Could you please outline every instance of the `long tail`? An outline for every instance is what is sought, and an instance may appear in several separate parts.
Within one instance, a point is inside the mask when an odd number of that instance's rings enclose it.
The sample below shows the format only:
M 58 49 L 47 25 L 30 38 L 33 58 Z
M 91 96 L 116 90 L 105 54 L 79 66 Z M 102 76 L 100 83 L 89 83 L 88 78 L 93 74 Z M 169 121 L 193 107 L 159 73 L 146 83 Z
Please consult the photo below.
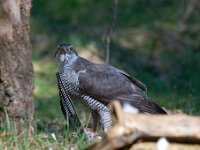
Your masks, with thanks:
M 159 106 L 154 102 L 150 100 L 146 97 L 138 95 L 128 95 L 124 96 L 117 98 L 122 102 L 126 102 L 130 104 L 134 107 L 138 109 L 139 109 L 140 113 L 141 112 L 152 114 L 167 114 L 167 113 L 164 109 Z
M 150 100 L 146 98 L 147 99 L 145 99 L 142 101 L 140 101 L 139 106 L 138 104 L 140 110 L 143 112 L 153 114 L 167 114 L 167 112 L 162 108 L 152 101 L 150 101 Z
M 75 130 L 80 130 L 81 128 L 81 132 L 84 132 L 82 128 L 82 125 L 79 119 L 72 102 L 71 99 L 67 93 L 66 94 L 65 88 L 60 77 L 58 73 L 55 75 L 57 76 L 58 84 L 60 99 L 60 103 L 62 112 L 66 120 L 70 121 L 69 122 L 70 127 L 74 129 Z

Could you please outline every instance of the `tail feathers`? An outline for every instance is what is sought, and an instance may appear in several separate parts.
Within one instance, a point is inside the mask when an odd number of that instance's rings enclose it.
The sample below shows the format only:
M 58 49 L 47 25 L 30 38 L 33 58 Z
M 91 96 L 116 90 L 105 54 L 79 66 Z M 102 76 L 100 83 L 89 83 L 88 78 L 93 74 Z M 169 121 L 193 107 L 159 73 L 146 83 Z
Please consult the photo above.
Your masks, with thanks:
M 128 95 L 121 97 L 117 98 L 120 99 L 121 102 L 126 102 L 130 103 L 133 107 L 137 108 L 141 112 L 152 114 L 167 114 L 167 112 L 155 103 L 151 101 L 146 97 L 138 95 L 129 95 L 127 96 Z
M 147 99 L 144 100 L 139 103 L 139 109 L 143 112 L 153 114 L 167 114 L 167 112 L 162 108 L 155 103 Z

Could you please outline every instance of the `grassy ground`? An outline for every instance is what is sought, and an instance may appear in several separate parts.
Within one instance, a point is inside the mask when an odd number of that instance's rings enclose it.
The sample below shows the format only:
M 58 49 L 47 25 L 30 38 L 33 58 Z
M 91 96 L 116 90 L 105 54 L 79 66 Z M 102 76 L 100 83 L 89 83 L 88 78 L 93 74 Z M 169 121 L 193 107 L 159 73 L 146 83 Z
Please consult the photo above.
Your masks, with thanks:
M 85 140 L 84 140 L 83 136 L 80 136 L 77 138 L 70 139 L 68 136 L 69 136 L 69 134 L 65 133 L 67 136 L 63 136 L 56 134 L 57 136 L 56 135 L 57 140 L 54 140 L 50 134 L 51 133 L 34 133 L 34 134 L 30 136 L 22 135 L 19 136 L 14 134 L 11 132 L 5 132 L 0 135 L 1 138 L 0 143 L 0 149 L 5 150 L 24 150 L 49 149 L 50 150 L 54 149 L 58 150 L 62 149 L 64 150 L 77 149 L 81 149 L 85 148 L 88 144 L 90 144 L 92 143 Z

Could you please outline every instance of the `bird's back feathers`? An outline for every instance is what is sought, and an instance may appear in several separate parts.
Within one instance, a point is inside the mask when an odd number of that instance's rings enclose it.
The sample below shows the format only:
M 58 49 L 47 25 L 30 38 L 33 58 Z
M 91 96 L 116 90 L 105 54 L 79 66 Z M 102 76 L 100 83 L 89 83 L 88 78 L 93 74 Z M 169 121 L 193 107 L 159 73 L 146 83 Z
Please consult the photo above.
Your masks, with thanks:
M 149 113 L 154 114 L 162 114 L 166 113 L 163 109 L 153 102 L 148 99 L 146 95 L 146 87 L 143 83 L 127 74 L 127 73 L 114 67 L 109 65 L 99 64 L 95 64 L 90 62 L 83 58 L 79 57 L 74 63 L 72 67 L 76 72 L 80 72 L 82 70 L 86 70 L 83 72 L 79 73 L 78 79 L 79 81 L 79 85 L 80 89 L 86 92 L 96 98 L 105 103 L 109 103 L 112 100 L 118 100 L 122 102 L 127 102 L 129 103 L 140 110 L 140 111 Z

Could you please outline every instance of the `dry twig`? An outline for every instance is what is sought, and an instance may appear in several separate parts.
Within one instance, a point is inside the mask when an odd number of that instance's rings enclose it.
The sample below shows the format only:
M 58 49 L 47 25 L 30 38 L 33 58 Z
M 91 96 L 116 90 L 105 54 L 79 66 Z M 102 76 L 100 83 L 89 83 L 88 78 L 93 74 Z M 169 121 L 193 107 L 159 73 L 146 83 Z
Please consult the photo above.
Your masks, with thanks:
M 107 31 L 106 30 L 106 34 L 105 32 L 103 36 L 103 40 L 105 47 L 104 55 L 105 57 L 105 63 L 108 64 L 109 64 L 110 50 L 110 43 L 113 32 L 116 25 L 117 16 L 118 6 L 118 0 L 114 0 L 113 8 L 112 21 L 111 25 Z

